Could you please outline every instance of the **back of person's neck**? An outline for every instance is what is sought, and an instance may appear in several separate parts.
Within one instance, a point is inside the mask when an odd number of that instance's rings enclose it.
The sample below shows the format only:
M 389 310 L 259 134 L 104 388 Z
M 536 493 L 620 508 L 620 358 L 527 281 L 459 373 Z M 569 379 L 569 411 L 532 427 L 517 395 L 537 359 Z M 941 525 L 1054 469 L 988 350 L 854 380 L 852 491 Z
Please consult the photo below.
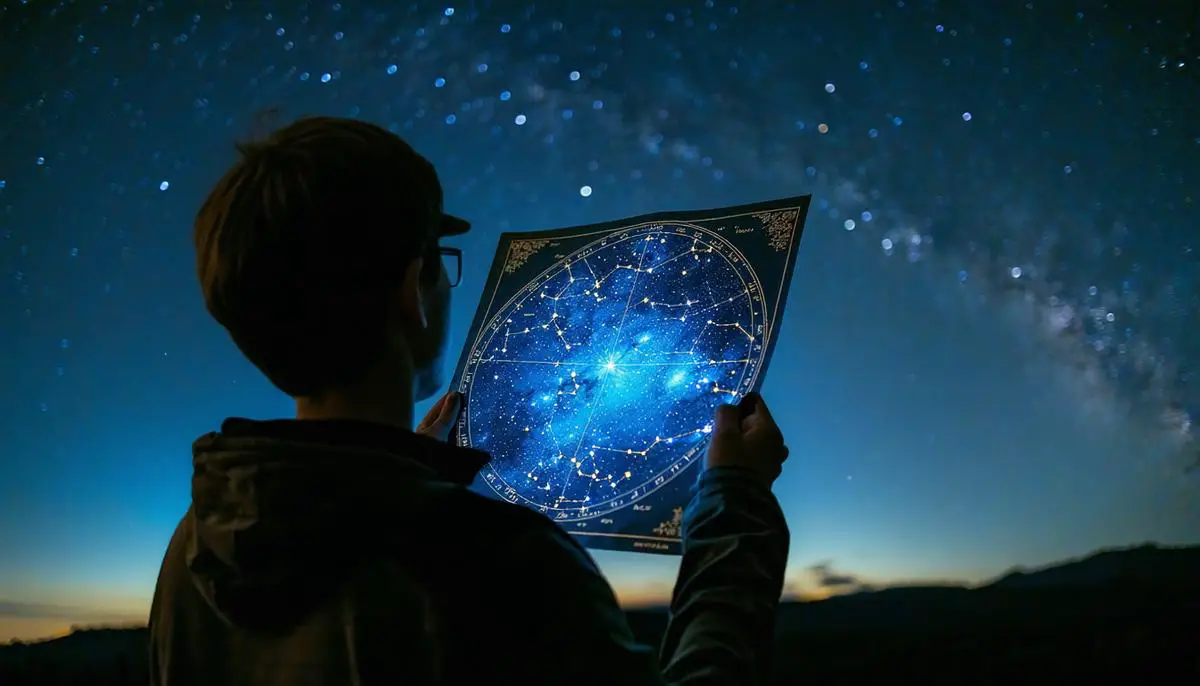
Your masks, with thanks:
M 409 430 L 413 429 L 414 409 L 411 375 L 392 373 L 370 374 L 368 380 L 317 395 L 296 398 L 296 418 L 300 420 L 355 420 L 389 425 Z

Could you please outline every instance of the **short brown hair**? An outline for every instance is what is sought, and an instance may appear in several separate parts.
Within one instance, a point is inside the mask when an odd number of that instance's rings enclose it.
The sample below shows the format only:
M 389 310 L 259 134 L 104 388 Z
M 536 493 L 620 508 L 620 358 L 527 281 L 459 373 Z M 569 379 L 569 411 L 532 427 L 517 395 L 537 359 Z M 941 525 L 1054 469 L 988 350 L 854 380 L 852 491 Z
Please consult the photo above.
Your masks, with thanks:
M 217 183 L 198 212 L 194 227 L 198 274 L 208 311 L 228 332 L 241 351 L 277 388 L 294 397 L 312 395 L 360 379 L 385 351 L 388 298 L 412 261 L 429 253 L 437 241 L 436 226 L 442 211 L 442 189 L 432 165 L 399 137 L 371 123 L 349 119 L 314 117 L 298 120 L 261 140 L 236 145 L 240 157 Z

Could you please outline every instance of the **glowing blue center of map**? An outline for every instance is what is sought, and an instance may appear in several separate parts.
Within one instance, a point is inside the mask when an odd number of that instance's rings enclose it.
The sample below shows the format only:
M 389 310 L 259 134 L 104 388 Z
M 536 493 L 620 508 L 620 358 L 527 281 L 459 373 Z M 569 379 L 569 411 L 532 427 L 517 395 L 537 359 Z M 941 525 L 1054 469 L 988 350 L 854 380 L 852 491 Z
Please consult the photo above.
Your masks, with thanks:
M 698 458 L 707 442 L 715 409 L 750 390 L 763 366 L 767 325 L 763 315 L 761 283 L 741 253 L 718 234 L 692 224 L 654 224 L 623 228 L 558 259 L 497 310 L 474 342 L 464 377 L 468 400 L 466 426 L 470 444 L 491 453 L 493 460 L 483 472 L 484 481 L 501 497 L 537 508 L 562 522 L 599 516 L 634 503 L 665 484 Z

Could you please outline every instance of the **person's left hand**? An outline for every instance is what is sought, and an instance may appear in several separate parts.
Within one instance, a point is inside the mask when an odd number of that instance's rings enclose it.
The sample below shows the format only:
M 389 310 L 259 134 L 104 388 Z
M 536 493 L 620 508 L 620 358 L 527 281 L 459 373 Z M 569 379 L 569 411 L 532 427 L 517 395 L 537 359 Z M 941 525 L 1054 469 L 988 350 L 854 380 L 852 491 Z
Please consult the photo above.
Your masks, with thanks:
M 448 443 L 452 431 L 462 409 L 462 393 L 451 390 L 439 399 L 432 407 L 416 428 L 415 432 Z

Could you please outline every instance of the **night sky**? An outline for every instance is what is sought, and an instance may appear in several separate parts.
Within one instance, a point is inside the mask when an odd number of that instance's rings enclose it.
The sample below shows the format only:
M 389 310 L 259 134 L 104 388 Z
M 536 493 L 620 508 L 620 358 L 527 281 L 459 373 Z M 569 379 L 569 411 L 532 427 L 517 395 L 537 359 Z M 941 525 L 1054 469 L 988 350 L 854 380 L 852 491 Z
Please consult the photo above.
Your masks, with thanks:
M 355 115 L 391 128 L 436 162 L 445 185 L 447 209 L 473 221 L 475 230 L 453 242 L 465 251 L 464 282 L 455 292 L 452 360 L 462 346 L 500 233 L 609 221 L 652 211 L 702 209 L 812 193 L 813 201 L 765 393 L 793 451 L 776 488 L 792 526 L 791 591 L 813 596 L 869 584 L 938 580 L 979 582 L 1018 564 L 1039 565 L 1111 545 L 1200 542 L 1200 473 L 1185 471 L 1200 452 L 1200 393 L 1194 384 L 1200 348 L 1200 107 L 1195 12 L 1181 2 L 721 2 L 631 2 L 553 12 L 550 3 L 338 3 L 5 2 L 0 7 L 0 382 L 5 442 L 0 454 L 0 638 L 47 636 L 73 624 L 144 618 L 166 543 L 189 501 L 190 442 L 229 415 L 284 417 L 293 409 L 245 360 L 205 313 L 194 274 L 190 223 L 203 197 L 234 158 L 232 143 L 306 114 Z M 676 558 L 608 553 L 596 556 L 626 602 L 660 600 L 673 579 Z

